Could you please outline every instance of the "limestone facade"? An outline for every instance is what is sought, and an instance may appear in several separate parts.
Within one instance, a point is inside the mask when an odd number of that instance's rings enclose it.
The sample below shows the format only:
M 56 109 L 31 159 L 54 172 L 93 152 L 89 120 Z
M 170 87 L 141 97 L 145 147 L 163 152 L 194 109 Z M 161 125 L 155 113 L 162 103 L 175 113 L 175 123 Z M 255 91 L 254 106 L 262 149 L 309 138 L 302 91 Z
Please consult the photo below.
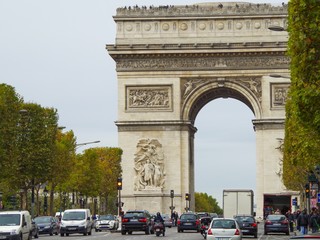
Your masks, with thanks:
M 255 117 L 252 122 L 256 135 L 256 164 L 257 174 L 255 194 L 257 209 L 257 216 L 263 216 L 263 194 L 282 194 L 287 192 L 281 181 L 281 152 L 277 150 L 280 141 L 284 136 L 285 100 L 290 83 L 290 79 L 286 77 L 276 78 L 269 75 L 274 74 L 289 76 L 289 60 L 286 55 L 287 37 L 286 32 L 275 32 L 268 29 L 271 25 L 286 27 L 287 17 L 287 5 L 276 7 L 269 4 L 234 3 L 208 3 L 185 6 L 139 6 L 118 8 L 114 18 L 117 30 L 115 43 L 107 45 L 108 54 L 115 60 L 118 82 L 118 118 L 116 122 L 118 129 L 119 147 L 123 149 L 122 165 L 123 171 L 123 188 L 122 195 L 125 210 L 132 209 L 147 209 L 151 212 L 157 211 L 168 212 L 171 204 L 170 190 L 175 190 L 174 207 L 181 214 L 186 206 L 185 193 L 191 193 L 191 209 L 194 209 L 194 136 L 197 130 L 194 125 L 197 114 L 205 104 L 217 98 L 228 97 L 241 101 L 251 109 Z

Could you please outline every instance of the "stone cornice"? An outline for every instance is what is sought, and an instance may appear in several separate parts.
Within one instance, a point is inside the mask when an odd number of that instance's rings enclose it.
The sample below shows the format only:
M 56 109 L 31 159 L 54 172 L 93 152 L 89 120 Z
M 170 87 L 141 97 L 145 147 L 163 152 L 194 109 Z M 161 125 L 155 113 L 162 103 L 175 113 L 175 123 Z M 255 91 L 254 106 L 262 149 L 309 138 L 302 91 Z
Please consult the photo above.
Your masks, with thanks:
M 284 118 L 282 119 L 256 119 L 252 121 L 252 122 L 254 126 L 255 131 L 260 130 L 280 129 L 284 129 L 285 120 Z
M 133 18 L 137 17 L 142 18 L 178 17 L 180 16 L 187 17 L 194 16 L 198 17 L 200 16 L 209 17 L 215 15 L 221 16 L 230 15 L 234 15 L 238 16 L 245 15 L 255 15 L 259 16 L 264 15 L 287 15 L 288 7 L 287 3 L 282 6 L 273 6 L 270 4 L 258 4 L 246 3 L 234 2 L 232 3 L 222 2 L 220 3 L 210 3 L 179 6 L 170 5 L 154 7 L 156 6 L 133 6 L 118 8 L 116 16 L 114 17 L 115 19 L 126 18 Z
M 114 123 L 116 124 L 118 128 L 118 132 L 139 131 L 189 131 L 193 133 L 195 133 L 197 130 L 190 121 L 118 121 Z

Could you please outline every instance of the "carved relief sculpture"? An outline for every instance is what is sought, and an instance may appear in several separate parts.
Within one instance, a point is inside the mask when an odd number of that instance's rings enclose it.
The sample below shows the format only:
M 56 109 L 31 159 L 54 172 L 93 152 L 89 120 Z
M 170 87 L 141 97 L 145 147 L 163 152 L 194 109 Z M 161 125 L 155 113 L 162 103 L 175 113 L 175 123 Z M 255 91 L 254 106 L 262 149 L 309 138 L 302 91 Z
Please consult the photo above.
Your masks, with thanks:
M 137 87 L 127 87 L 127 109 L 135 110 L 140 109 L 148 109 L 167 110 L 171 110 L 171 86 L 139 86 L 141 87 L 135 86 Z
M 153 190 L 162 189 L 164 186 L 165 180 L 164 161 L 164 157 L 162 147 L 158 140 L 154 139 L 141 139 L 137 145 L 137 150 L 135 154 L 134 163 L 135 176 L 134 183 L 134 191 L 149 190 Z

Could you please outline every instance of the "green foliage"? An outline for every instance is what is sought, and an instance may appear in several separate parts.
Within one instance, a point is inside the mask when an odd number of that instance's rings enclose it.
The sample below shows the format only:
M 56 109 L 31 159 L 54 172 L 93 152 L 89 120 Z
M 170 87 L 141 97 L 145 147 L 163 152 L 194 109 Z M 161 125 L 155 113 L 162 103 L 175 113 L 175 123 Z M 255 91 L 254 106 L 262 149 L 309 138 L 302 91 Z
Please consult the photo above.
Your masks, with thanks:
M 289 33 L 288 52 L 291 59 L 290 72 L 291 70 L 291 85 L 289 93 L 289 99 L 286 104 L 285 140 L 284 145 L 283 174 L 283 182 L 288 189 L 303 191 L 303 187 L 306 182 L 309 171 L 313 170 L 314 166 L 320 163 L 320 85 L 320 7 L 319 1 L 315 0 L 291 0 L 289 3 L 289 10 L 288 29 Z
M 212 196 L 208 196 L 207 193 L 199 193 L 195 192 L 195 211 L 198 212 L 202 212 L 217 213 L 218 215 L 223 213 L 223 210 L 218 206 L 218 202 Z

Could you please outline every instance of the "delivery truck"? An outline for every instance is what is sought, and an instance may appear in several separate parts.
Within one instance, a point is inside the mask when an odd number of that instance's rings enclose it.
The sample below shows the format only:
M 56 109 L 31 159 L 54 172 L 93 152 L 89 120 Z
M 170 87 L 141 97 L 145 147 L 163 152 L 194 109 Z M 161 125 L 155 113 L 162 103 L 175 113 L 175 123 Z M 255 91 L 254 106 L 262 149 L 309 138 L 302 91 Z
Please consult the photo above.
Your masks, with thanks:
M 241 189 L 226 189 L 228 190 L 223 190 L 223 216 L 226 218 L 232 218 L 236 215 L 249 215 L 254 216 L 254 195 L 253 190 Z

